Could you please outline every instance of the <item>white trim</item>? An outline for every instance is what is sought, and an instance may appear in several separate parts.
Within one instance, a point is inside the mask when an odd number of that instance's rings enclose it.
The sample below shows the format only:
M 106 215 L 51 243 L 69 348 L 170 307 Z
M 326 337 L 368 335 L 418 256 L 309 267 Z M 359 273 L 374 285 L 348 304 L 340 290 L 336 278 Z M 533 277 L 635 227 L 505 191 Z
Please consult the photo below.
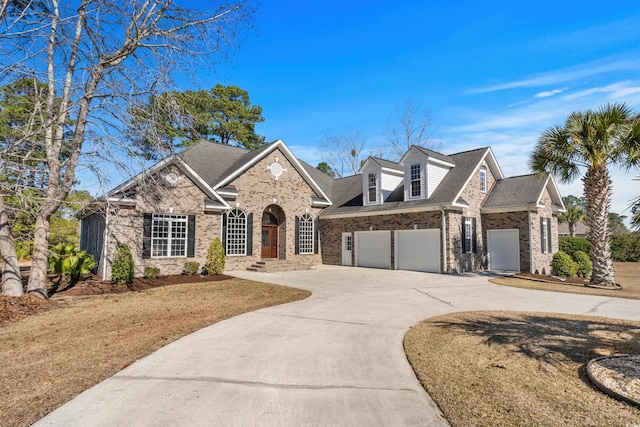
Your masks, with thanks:
M 106 202 L 113 204 L 123 206 L 135 206 L 136 204 L 136 200 L 134 199 L 123 198 L 113 197 L 108 197 Z
M 534 244 L 532 232 L 533 234 L 532 219 L 532 213 L 530 210 L 528 213 L 529 239 L 529 246 L 530 268 L 530 272 L 533 273 L 534 271 L 534 255 L 533 244 L 533 242 Z
M 331 206 L 331 203 L 326 201 L 312 201 L 311 204 L 312 207 L 325 206 Z
M 277 140 L 270 145 L 259 154 L 229 175 L 216 185 L 213 189 L 216 190 L 224 186 L 243 173 L 265 157 L 279 147 L 281 148 L 285 156 L 298 172 L 312 188 L 316 193 L 332 204 L 330 198 L 326 195 L 322 189 L 312 178 L 287 147 L 282 140 Z
M 393 169 L 381 166 L 381 171 L 388 172 L 388 173 L 393 174 L 404 177 L 404 172 L 403 170 Z
M 452 168 L 455 167 L 455 164 L 445 161 L 439 159 L 431 156 L 428 156 L 427 158 L 429 162 L 442 165 L 448 167 Z
M 549 188 L 549 183 L 551 183 L 551 187 L 549 189 L 549 194 L 552 200 L 553 205 L 555 198 L 555 203 L 559 204 L 562 207 L 556 211 L 561 212 L 566 212 L 566 207 L 565 207 L 554 179 L 552 175 L 548 175 L 545 181 L 545 183 L 537 199 L 536 203 L 538 207 L 545 208 L 544 204 L 541 204 L 541 200 L 544 194 L 545 189 Z
M 515 205 L 503 206 L 495 207 L 481 208 L 481 214 L 500 213 L 513 212 L 537 210 L 538 206 L 535 204 L 529 204 L 527 205 Z

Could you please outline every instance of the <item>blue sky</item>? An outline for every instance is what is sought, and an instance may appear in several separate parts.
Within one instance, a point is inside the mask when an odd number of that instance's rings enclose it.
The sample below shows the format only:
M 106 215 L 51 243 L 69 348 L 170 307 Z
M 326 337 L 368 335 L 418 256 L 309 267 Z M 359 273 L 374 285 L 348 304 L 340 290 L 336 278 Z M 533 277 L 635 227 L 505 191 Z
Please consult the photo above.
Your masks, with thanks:
M 472 2 L 455 0 L 446 2 L 416 1 L 326 1 L 318 2 L 264 1 L 259 7 L 253 30 L 245 35 L 239 50 L 233 54 L 230 62 L 217 64 L 215 72 L 199 74 L 198 80 L 185 81 L 183 89 L 210 88 L 217 83 L 238 85 L 249 92 L 252 102 L 262 106 L 265 122 L 257 125 L 257 132 L 270 140 L 282 139 L 298 157 L 314 165 L 323 159 L 319 148 L 326 135 L 358 130 L 372 145 L 383 141 L 390 116 L 409 101 L 429 111 L 432 118 L 431 136 L 442 143 L 442 152 L 449 153 L 491 145 L 506 176 L 528 173 L 527 160 L 539 135 L 549 126 L 562 123 L 571 111 L 598 107 L 609 102 L 624 102 L 640 110 L 640 3 L 635 2 L 557 1 L 517 2 L 511 1 Z M 640 194 L 640 181 L 630 180 L 638 173 L 613 170 L 614 184 L 612 211 L 622 213 L 632 198 Z M 582 184 L 580 180 L 560 187 L 563 194 L 582 195 Z M 199 1 L 199 7 L 206 8 L 207 1 Z

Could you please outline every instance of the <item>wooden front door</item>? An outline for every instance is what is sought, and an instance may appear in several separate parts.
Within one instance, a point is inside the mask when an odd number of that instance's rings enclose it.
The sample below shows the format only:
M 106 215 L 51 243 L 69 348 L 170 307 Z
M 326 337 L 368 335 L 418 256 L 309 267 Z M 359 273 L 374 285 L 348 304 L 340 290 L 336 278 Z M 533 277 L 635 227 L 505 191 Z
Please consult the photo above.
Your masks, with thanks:
M 262 231 L 261 258 L 278 258 L 278 227 L 274 225 L 262 225 Z

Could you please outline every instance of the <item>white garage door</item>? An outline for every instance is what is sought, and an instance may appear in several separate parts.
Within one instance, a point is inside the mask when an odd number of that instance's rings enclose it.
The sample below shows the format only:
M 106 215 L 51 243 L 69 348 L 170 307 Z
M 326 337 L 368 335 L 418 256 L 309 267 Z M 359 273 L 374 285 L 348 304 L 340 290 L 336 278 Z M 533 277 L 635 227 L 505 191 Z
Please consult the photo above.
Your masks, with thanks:
M 487 235 L 489 270 L 520 271 L 519 229 L 506 229 L 504 230 L 491 230 L 487 231 Z
M 395 263 L 396 269 L 440 273 L 440 229 L 423 229 L 421 230 L 397 230 L 394 235 L 395 249 L 394 247 Z
M 391 233 L 388 231 L 365 231 L 355 232 L 355 262 L 357 267 L 367 267 L 389 269 L 391 265 L 391 243 L 390 239 Z

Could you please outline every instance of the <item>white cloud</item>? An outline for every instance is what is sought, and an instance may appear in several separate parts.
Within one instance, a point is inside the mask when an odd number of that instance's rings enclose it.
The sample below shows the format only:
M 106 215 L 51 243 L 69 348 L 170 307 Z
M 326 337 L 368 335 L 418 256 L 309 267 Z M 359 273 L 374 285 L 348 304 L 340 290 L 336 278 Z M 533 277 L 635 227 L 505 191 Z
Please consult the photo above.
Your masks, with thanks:
M 555 89 L 550 91 L 546 91 L 540 92 L 537 94 L 533 96 L 536 98 L 544 98 L 553 96 L 564 92 L 568 89 L 567 88 L 564 88 L 560 89 Z
M 526 87 L 537 87 L 562 83 L 577 80 L 596 75 L 620 71 L 640 69 L 640 61 L 633 59 L 626 59 L 614 60 L 607 59 L 598 61 L 591 62 L 531 76 L 523 79 L 496 85 L 479 88 L 472 90 L 471 93 L 486 93 Z

